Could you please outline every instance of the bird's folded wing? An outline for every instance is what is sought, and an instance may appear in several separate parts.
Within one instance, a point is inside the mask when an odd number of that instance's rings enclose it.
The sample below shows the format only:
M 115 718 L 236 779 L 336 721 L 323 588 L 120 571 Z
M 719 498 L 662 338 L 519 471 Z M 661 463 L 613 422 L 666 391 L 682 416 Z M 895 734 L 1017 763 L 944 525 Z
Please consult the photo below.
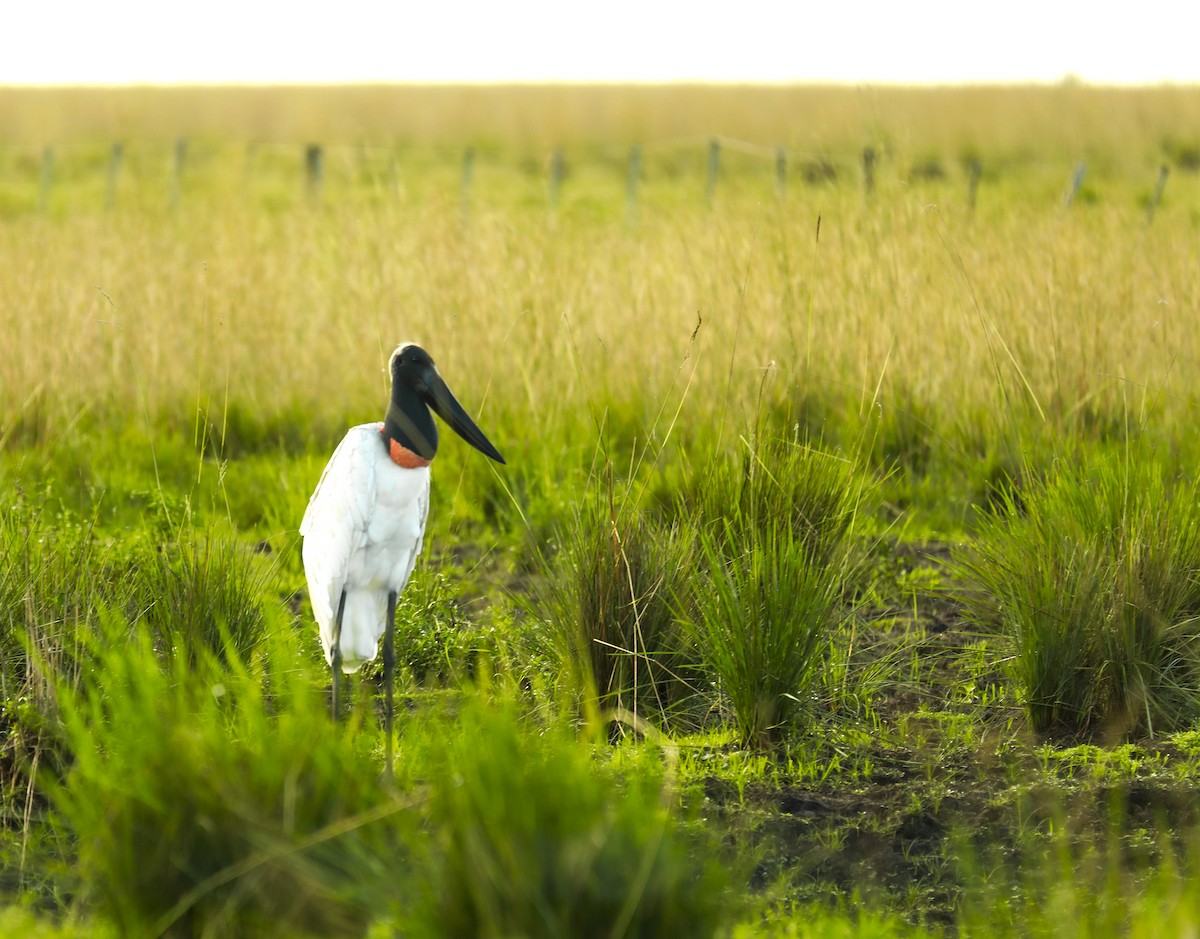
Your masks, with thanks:
M 376 498 L 375 470 L 380 444 L 378 424 L 356 426 L 348 432 L 331 457 L 311 498 L 300 527 L 300 533 L 304 538 L 303 561 L 317 620 L 327 622 L 332 619 L 345 580 L 349 558 L 365 541 Z

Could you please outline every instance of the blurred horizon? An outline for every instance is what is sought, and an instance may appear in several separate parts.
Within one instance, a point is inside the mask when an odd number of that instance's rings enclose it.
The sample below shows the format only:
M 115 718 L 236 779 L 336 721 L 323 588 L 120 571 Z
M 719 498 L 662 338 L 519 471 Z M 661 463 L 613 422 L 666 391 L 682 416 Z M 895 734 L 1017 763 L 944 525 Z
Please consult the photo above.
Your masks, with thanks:
M 892 90 L 1051 89 L 1058 87 L 1082 87 L 1098 90 L 1200 89 L 1200 78 L 1129 82 L 1091 80 L 1069 73 L 1055 79 L 973 80 L 932 80 L 928 81 L 808 79 L 781 80 L 721 78 L 641 79 L 534 79 L 461 80 L 457 79 L 271 80 L 151 81 L 80 81 L 0 82 L 0 90 L 24 91 L 121 90 L 198 90 L 343 89 L 566 88 L 686 88 L 690 87 L 867 90 L 875 88 Z
M 747 0 L 735 10 L 673 0 L 559 4 L 546 0 L 516 0 L 501 6 L 472 0 L 424 5 L 353 0 L 322 10 L 271 0 L 212 0 L 201 8 L 159 4 L 146 0 L 114 0 L 104 5 L 67 0 L 55 5 L 23 4 L 6 11 L 6 29 L 0 40 L 0 87 L 366 85 L 739 84 L 929 86 L 1058 84 L 1064 80 L 1100 86 L 1200 85 L 1200 61 L 1192 47 L 1194 9 L 1182 0 L 1149 0 L 1134 11 L 1078 3 L 1013 0 L 1002 9 L 965 7 L 947 0 L 919 0 L 903 5 L 875 0 L 846 5 Z
M 1026 163 L 1033 152 L 1052 160 L 1134 152 L 1151 161 L 1200 139 L 1200 96 L 1188 87 L 1108 88 L 1080 84 L 938 87 L 689 83 L 518 85 L 137 86 L 20 88 L 0 95 L 0 141 L 12 146 L 94 144 L 98 139 L 158 142 L 187 137 L 210 142 L 302 143 L 474 147 L 489 153 L 507 147 L 602 149 L 617 163 L 626 160 L 628 145 L 701 152 L 715 138 L 757 160 L 774 159 L 778 146 L 814 159 L 835 157 L 856 163 L 865 145 L 924 159 L 936 154 L 965 154 Z

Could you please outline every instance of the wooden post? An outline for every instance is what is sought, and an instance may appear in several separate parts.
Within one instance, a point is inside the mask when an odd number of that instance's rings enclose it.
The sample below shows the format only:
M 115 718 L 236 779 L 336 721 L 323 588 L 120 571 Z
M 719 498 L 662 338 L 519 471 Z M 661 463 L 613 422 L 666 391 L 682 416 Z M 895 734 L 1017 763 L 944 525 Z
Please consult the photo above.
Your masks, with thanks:
M 179 136 L 174 143 L 172 178 L 169 200 L 171 207 L 177 206 L 181 197 L 182 185 L 182 179 L 187 151 L 187 139 Z
M 305 149 L 306 183 L 309 197 L 312 202 L 319 202 L 323 183 L 323 150 L 320 144 L 308 144 Z
M 116 189 L 123 158 L 123 142 L 114 142 L 111 148 L 107 176 L 105 204 L 105 210 L 111 210 L 115 207 Z
M 967 197 L 969 212 L 974 213 L 978 186 L 982 172 L 981 163 L 978 159 L 972 159 L 968 166 L 968 190 Z
M 631 221 L 635 221 L 638 213 L 637 205 L 638 189 L 641 177 L 641 148 L 636 144 L 631 147 L 628 161 L 627 184 L 627 218 Z
M 1080 162 L 1076 166 L 1074 170 L 1070 186 L 1064 200 L 1065 205 L 1070 206 L 1073 204 L 1080 191 L 1083 180 L 1086 174 L 1086 163 Z
M 41 173 L 39 192 L 39 211 L 44 212 L 48 211 L 53 178 L 54 152 L 52 146 L 46 146 L 43 150 L 42 156 Z
M 1147 222 L 1151 223 L 1153 220 L 1161 200 L 1169 172 L 1169 167 L 1163 163 L 1160 167 L 1153 195 L 1147 207 Z
M 552 212 L 557 210 L 559 194 L 564 175 L 564 156 L 561 148 L 556 148 L 551 156 L 548 189 L 549 207 Z
M 875 179 L 876 152 L 873 147 L 867 146 L 863 151 L 862 156 L 864 180 L 864 191 L 867 195 L 871 195 L 874 191 Z
M 710 139 L 708 151 L 708 168 L 706 193 L 709 206 L 713 205 L 717 180 L 719 174 L 720 152 L 719 140 L 715 137 Z
M 785 148 L 781 147 L 777 147 L 775 153 L 775 168 L 777 197 L 782 200 L 786 194 L 787 172 L 787 153 Z
M 475 152 L 473 148 L 468 147 L 465 151 L 463 156 L 460 189 L 460 205 L 461 213 L 464 218 L 469 214 L 475 157 Z

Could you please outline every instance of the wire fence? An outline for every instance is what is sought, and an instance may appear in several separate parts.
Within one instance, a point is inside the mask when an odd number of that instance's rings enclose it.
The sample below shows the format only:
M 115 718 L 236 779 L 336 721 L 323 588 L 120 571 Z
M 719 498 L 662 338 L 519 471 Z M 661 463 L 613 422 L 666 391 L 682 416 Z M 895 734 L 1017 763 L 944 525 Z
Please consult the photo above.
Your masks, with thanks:
M 951 161 L 935 157 L 907 158 L 872 144 L 855 153 L 770 146 L 720 135 L 653 141 L 626 147 L 592 146 L 544 151 L 468 146 L 462 148 L 268 143 L 253 141 L 241 146 L 180 137 L 173 141 L 47 146 L 39 151 L 15 145 L 0 146 L 0 216 L 48 211 L 61 201 L 60 211 L 101 207 L 112 212 L 137 189 L 141 203 L 175 208 L 190 195 L 206 196 L 225 188 L 247 198 L 257 189 L 273 202 L 304 201 L 312 205 L 343 198 L 357 187 L 384 193 L 401 189 L 406 178 L 441 175 L 441 185 L 451 185 L 456 174 L 459 206 L 465 214 L 480 195 L 480 168 L 485 165 L 498 189 L 504 175 L 515 176 L 543 191 L 547 209 L 556 211 L 581 167 L 607 174 L 609 188 L 623 184 L 625 212 L 634 219 L 651 175 L 661 179 L 703 176 L 693 189 L 711 208 L 723 187 L 748 181 L 771 185 L 777 197 L 784 198 L 791 187 L 855 187 L 867 198 L 876 198 L 883 176 L 901 184 L 957 187 L 967 211 L 974 212 L 981 188 L 1006 176 L 1024 175 L 1055 179 L 1064 206 L 1099 200 L 1088 164 L 1031 158 L 987 160 L 973 154 Z M 1163 200 L 1172 167 L 1166 161 L 1123 186 L 1112 186 L 1114 198 L 1128 197 L 1129 185 L 1152 222 Z M 1200 155 L 1177 155 L 1175 168 L 1187 175 L 1200 174 Z M 1106 166 L 1105 178 L 1110 184 L 1118 174 Z M 598 185 L 595 171 L 584 185 Z

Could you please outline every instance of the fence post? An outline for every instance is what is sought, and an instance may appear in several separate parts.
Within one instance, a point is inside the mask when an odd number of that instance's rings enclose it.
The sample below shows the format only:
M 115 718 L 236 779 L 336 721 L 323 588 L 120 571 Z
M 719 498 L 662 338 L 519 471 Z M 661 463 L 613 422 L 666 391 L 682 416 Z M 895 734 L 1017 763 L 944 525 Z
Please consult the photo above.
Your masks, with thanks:
M 710 139 L 708 151 L 708 168 L 706 193 L 709 206 L 713 205 L 720 161 L 720 143 L 716 137 Z
M 39 190 L 39 210 L 44 213 L 48 210 L 53 179 L 54 152 L 52 146 L 46 146 L 43 150 L 41 168 L 41 174 Z
M 111 148 L 107 174 L 105 209 L 110 211 L 115 205 L 116 189 L 123 158 L 123 143 L 118 141 L 113 143 Z
M 781 147 L 777 147 L 775 153 L 775 168 L 777 197 L 782 200 L 786 194 L 787 172 L 787 153 L 785 148 Z
M 864 148 L 862 155 L 864 186 L 864 191 L 867 195 L 871 195 L 874 190 L 875 181 L 874 177 L 876 161 L 876 152 L 873 147 L 868 146 Z
M 1153 195 L 1147 207 L 1147 222 L 1150 223 L 1153 221 L 1157 208 L 1161 200 L 1169 172 L 1169 167 L 1163 163 L 1160 167 Z
M 306 183 L 309 198 L 314 203 L 319 202 L 323 183 L 323 150 L 320 144 L 308 144 L 305 149 Z
M 171 208 L 177 206 L 181 196 L 183 174 L 187 151 L 187 139 L 179 136 L 174 143 L 172 178 L 169 200 Z
M 968 190 L 967 197 L 969 212 L 974 213 L 976 205 L 977 192 L 982 172 L 981 163 L 978 159 L 972 159 L 968 166 Z
M 635 221 L 638 213 L 637 205 L 638 191 L 641 175 L 641 147 L 635 144 L 631 148 L 628 161 L 627 182 L 627 216 L 630 221 Z
M 556 148 L 553 152 L 551 157 L 548 187 L 549 207 L 552 213 L 557 210 L 558 198 L 564 175 L 564 156 L 561 148 Z
M 475 150 L 469 146 L 464 152 L 462 164 L 460 190 L 460 208 L 462 216 L 465 218 L 469 215 L 475 158 Z
M 1073 172 L 1071 183 L 1067 193 L 1064 199 L 1064 204 L 1071 207 L 1080 191 L 1083 180 L 1086 174 L 1086 163 L 1080 162 L 1076 166 Z

